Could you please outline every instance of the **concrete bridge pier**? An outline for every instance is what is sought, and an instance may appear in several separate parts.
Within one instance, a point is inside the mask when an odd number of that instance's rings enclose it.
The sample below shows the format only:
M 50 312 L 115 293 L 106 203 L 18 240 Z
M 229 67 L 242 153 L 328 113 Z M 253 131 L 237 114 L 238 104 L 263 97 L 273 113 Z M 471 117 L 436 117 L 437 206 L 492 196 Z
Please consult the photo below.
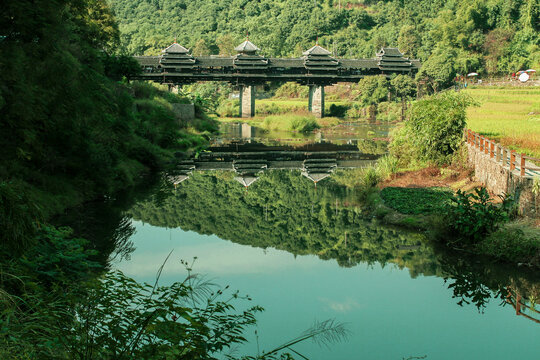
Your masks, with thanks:
M 240 101 L 239 116 L 243 118 L 247 118 L 255 116 L 255 85 L 241 85 L 240 88 Z
M 309 103 L 308 108 L 310 112 L 312 112 L 315 117 L 320 118 L 324 117 L 324 109 L 325 105 L 324 98 L 324 86 L 318 85 L 309 85 Z

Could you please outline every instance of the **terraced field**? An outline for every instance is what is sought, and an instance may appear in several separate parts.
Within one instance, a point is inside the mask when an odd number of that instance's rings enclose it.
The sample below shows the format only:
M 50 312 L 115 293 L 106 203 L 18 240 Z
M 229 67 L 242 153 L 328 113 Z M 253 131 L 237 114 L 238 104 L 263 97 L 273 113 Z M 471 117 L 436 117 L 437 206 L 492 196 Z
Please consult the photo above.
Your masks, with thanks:
M 491 88 L 483 87 L 482 88 L 468 89 L 467 93 L 480 103 L 480 107 L 472 107 L 468 109 L 468 127 L 473 130 L 496 140 L 506 147 L 540 158 L 540 87 Z

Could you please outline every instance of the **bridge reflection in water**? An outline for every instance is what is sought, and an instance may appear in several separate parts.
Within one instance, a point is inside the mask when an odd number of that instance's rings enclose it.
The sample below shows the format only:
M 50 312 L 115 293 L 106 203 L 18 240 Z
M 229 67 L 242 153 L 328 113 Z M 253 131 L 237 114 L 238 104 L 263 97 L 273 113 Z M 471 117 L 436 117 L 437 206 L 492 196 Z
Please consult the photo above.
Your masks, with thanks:
M 322 141 L 317 143 L 311 143 L 295 147 L 284 145 L 271 146 L 256 142 L 251 141 L 233 141 L 224 145 L 211 147 L 207 152 L 201 153 L 198 157 L 179 161 L 174 172 L 169 173 L 168 180 L 176 186 L 187 179 L 195 171 L 232 171 L 236 173 L 235 179 L 246 188 L 253 184 L 263 172 L 274 170 L 300 170 L 302 175 L 313 181 L 315 185 L 329 176 L 337 169 L 349 169 L 365 167 L 375 162 L 381 155 L 361 152 L 353 141 L 349 144 L 339 145 Z

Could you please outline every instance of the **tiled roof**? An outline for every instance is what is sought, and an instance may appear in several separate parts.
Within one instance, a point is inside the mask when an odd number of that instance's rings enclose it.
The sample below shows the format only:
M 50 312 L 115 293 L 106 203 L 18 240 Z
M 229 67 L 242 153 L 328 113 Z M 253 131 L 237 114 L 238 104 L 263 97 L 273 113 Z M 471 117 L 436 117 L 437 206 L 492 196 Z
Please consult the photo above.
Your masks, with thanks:
M 377 56 L 382 56 L 384 55 L 394 57 L 403 57 L 403 55 L 399 50 L 398 48 L 385 48 L 383 47 L 377 54 Z
M 171 53 L 186 54 L 190 51 L 189 50 L 175 42 L 165 49 L 161 51 L 164 53 Z
M 234 50 L 238 52 L 242 52 L 246 53 L 255 52 L 261 49 L 258 48 L 258 47 L 248 40 L 246 40 L 235 48 Z
M 331 52 L 325 49 L 318 45 L 316 45 L 304 52 L 303 51 L 303 55 L 331 55 Z

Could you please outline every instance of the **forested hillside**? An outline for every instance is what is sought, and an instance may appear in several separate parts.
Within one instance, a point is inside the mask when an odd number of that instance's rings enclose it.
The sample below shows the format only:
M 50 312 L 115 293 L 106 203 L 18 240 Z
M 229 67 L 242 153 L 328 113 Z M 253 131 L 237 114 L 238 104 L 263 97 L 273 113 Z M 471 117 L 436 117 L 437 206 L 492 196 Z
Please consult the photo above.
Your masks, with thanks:
M 129 84 L 121 78 L 139 69 L 132 57 L 118 56 L 119 32 L 113 16 L 105 0 L 26 0 L 3 2 L 0 17 L 0 149 L 0 242 L 23 248 L 37 225 L 67 207 L 104 195 L 134 184 L 144 170 L 158 169 L 173 156 L 173 152 L 199 145 L 205 141 L 202 137 L 193 136 L 179 126 L 170 103 L 190 101 L 148 84 Z M 207 124 L 191 124 L 201 132 L 212 128 Z
M 128 54 L 156 54 L 177 36 L 180 43 L 192 49 L 194 55 L 211 54 L 230 55 L 234 46 L 249 32 L 250 39 L 268 56 L 298 56 L 319 38 L 319 43 L 342 57 L 372 57 L 381 46 L 397 46 L 408 56 L 422 60 L 424 64 L 424 73 L 433 77 L 453 77 L 456 73 L 479 72 L 487 74 L 508 74 L 524 68 L 537 66 L 540 60 L 539 15 L 538 0 L 394 0 L 382 1 L 360 0 L 166 0 L 110 0 L 120 25 L 121 36 Z

